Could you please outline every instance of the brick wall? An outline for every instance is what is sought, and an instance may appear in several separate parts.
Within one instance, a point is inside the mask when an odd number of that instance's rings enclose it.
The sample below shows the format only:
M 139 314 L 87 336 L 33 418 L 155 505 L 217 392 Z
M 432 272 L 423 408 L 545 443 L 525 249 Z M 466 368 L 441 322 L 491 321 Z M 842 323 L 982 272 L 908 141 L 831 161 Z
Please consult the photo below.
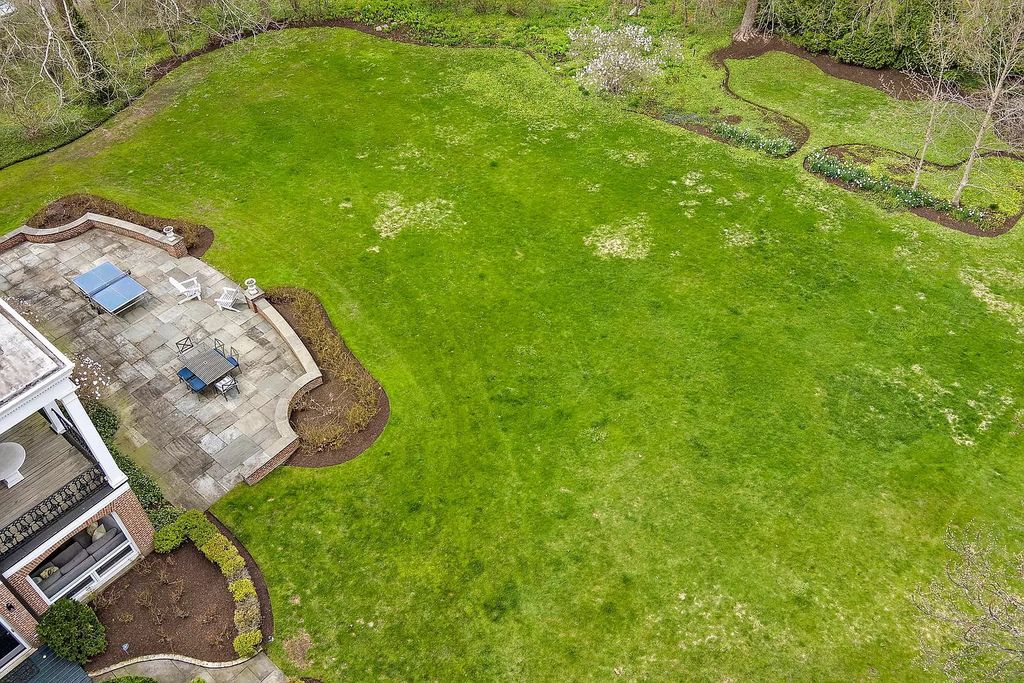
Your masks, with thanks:
M 45 551 L 6 580 L 10 588 L 35 615 L 41 615 L 49 606 L 33 586 L 29 574 L 44 561 L 53 550 L 95 521 L 112 512 L 116 512 L 119 516 L 125 532 L 132 538 L 142 554 L 147 555 L 152 551 L 154 530 L 136 495 L 129 488 L 89 518 L 75 527 L 65 529 L 48 544 Z
M 26 641 L 33 647 L 39 646 L 36 636 L 37 621 L 6 585 L 0 584 L 0 606 L 4 620 Z M 14 607 L 14 611 L 6 610 L 6 604 Z

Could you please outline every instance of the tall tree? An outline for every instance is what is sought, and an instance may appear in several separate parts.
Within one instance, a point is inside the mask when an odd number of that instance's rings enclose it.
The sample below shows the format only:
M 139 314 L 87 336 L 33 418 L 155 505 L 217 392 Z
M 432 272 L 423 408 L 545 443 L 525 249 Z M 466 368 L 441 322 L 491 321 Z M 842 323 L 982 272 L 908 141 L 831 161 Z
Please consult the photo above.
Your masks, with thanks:
M 733 35 L 734 39 L 741 42 L 745 42 L 755 35 L 755 31 L 758 13 L 759 4 L 759 0 L 746 0 L 746 4 L 740 25 Z
M 909 69 L 907 73 L 913 79 L 922 81 L 922 90 L 928 94 L 928 119 L 914 174 L 913 189 L 918 187 L 929 149 L 934 141 L 940 121 L 951 99 L 950 85 L 948 79 L 950 70 L 956 63 L 961 45 L 961 28 L 958 16 L 946 0 L 929 0 L 928 7 L 931 17 L 926 41 L 917 41 L 916 48 L 920 64 L 920 72 Z
M 977 129 L 976 135 L 953 199 L 954 204 L 960 202 L 987 137 L 996 125 L 1000 114 L 1008 102 L 1024 91 L 1024 84 L 1014 75 L 1024 69 L 1024 4 L 1019 0 L 965 0 L 967 7 L 964 47 L 965 64 L 978 76 L 981 86 L 977 94 L 978 108 L 984 112 Z

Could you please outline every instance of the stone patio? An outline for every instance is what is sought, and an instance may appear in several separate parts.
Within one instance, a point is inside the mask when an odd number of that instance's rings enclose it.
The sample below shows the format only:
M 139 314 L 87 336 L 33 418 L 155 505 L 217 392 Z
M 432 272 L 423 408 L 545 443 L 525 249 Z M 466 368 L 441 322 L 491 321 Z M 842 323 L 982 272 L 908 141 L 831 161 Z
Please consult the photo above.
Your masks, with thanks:
M 288 428 L 281 420 L 304 368 L 274 327 L 241 301 L 236 312 L 219 310 L 212 300 L 227 286 L 241 288 L 204 262 L 191 257 L 175 258 L 160 248 L 123 236 L 96 229 L 71 239 L 50 244 L 24 243 L 0 254 L 0 294 L 77 363 L 82 397 L 97 397 L 120 410 L 123 416 L 118 445 L 158 479 L 171 501 L 184 506 L 206 508 L 275 456 Z M 173 342 L 186 336 L 211 345 L 214 337 L 240 353 L 239 393 L 225 400 L 212 387 L 202 394 L 193 394 L 175 375 L 182 366 Z M 151 292 L 141 302 L 119 316 L 96 313 L 69 280 L 105 260 L 129 272 Z M 203 286 L 203 300 L 180 304 L 168 277 L 183 280 L 196 276 Z

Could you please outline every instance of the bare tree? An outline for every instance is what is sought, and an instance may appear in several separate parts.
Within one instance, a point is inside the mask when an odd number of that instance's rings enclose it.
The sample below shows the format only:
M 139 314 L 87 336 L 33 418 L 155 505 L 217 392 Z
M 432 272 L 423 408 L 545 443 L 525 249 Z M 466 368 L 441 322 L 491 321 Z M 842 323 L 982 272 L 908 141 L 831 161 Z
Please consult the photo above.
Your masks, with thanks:
M 1013 75 L 1024 69 L 1024 4 L 1019 0 L 965 0 L 968 9 L 964 45 L 964 62 L 979 78 L 981 87 L 974 97 L 980 110 L 984 112 L 960 181 L 953 197 L 953 203 L 960 203 L 964 191 L 969 185 L 972 172 L 988 135 L 998 124 L 998 118 L 1007 101 L 1019 96 L 1024 88 L 1024 84 Z
M 1024 679 L 1024 555 L 1011 553 L 993 541 L 991 537 L 974 529 L 963 532 L 947 531 L 947 547 L 955 556 L 946 566 L 944 577 L 935 580 L 922 592 L 913 599 L 922 617 L 922 656 L 926 668 L 945 674 L 952 681 L 1008 681 Z
M 746 4 L 740 25 L 734 33 L 733 38 L 738 41 L 745 42 L 754 36 L 758 16 L 759 0 L 746 0 Z
M 931 16 L 927 39 L 916 44 L 921 70 L 908 69 L 905 74 L 919 84 L 921 91 L 928 93 L 928 120 L 918 158 L 912 187 L 916 189 L 919 185 L 927 154 L 936 137 L 938 125 L 952 98 L 952 93 L 948 79 L 950 69 L 955 66 L 961 46 L 961 29 L 956 14 L 952 12 L 946 0 L 930 0 L 928 6 Z

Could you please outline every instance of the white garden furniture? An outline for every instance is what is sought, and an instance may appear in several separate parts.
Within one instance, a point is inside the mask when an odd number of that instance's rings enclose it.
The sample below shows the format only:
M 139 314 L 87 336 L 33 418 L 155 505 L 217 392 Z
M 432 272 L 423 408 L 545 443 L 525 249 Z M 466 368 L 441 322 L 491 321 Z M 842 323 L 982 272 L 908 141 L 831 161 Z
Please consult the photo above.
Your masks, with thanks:
M 180 282 L 173 277 L 168 277 L 171 284 L 182 297 L 177 303 L 181 304 L 191 300 L 199 300 L 201 297 L 201 286 L 196 277 L 190 278 Z
M 221 310 L 229 310 L 237 312 L 239 311 L 234 306 L 236 302 L 239 289 L 230 287 L 224 287 L 220 296 L 215 299 L 215 302 Z
M 26 459 L 26 452 L 23 446 L 14 442 L 5 442 L 0 444 L 0 480 L 4 481 L 9 489 L 24 478 L 20 471 Z

